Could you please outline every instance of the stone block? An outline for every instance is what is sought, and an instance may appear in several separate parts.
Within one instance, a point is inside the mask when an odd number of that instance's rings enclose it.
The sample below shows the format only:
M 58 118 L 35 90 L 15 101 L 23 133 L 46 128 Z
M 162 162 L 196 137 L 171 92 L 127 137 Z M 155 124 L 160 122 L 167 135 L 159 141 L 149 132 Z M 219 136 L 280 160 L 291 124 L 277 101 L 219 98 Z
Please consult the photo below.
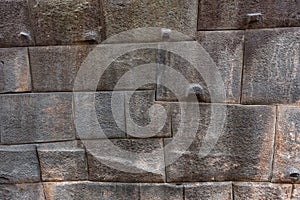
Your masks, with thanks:
M 1 114 L 0 112 L 1 126 L 1 142 L 6 144 L 38 142 L 57 141 L 75 139 L 75 133 L 72 109 L 72 93 L 42 93 L 38 94 L 31 93 L 33 94 L 3 95 L 0 96 Z
M 39 164 L 35 146 L 31 145 L 7 146 L 2 145 L 0 148 L 0 183 L 27 183 L 36 182 L 40 181 L 40 177 Z
M 140 200 L 170 200 L 168 199 L 177 200 L 183 200 L 183 187 L 182 185 L 162 184 L 141 184 L 140 187 Z
M 52 143 L 40 144 L 38 147 L 38 155 L 40 163 L 42 180 L 45 181 L 70 181 L 83 180 L 87 180 L 87 163 L 83 146 L 76 141 L 70 142 Z
M 125 182 L 129 183 L 134 182 L 148 182 L 146 183 L 155 182 L 164 182 L 165 178 L 163 144 L 161 139 L 113 139 L 109 140 L 88 140 L 83 142 L 87 150 L 88 156 L 89 180 L 95 181 L 114 182 Z
M 0 16 L 1 25 L 0 26 L 0 47 L 23 46 L 34 45 L 34 38 L 30 23 L 29 10 L 27 0 L 11 0 L 9 1 L 1 1 L 0 4 L 1 11 Z
M 179 120 L 183 120 L 182 123 L 187 125 L 183 135 L 178 136 L 182 139 L 177 139 L 177 142 L 170 139 L 165 139 L 166 143 L 174 142 L 174 148 L 165 148 L 165 162 L 170 165 L 166 167 L 167 178 L 167 182 L 204 181 L 269 181 L 271 177 L 271 164 L 273 153 L 273 149 L 275 129 L 275 115 L 276 117 L 275 107 L 267 106 L 251 106 L 233 105 L 211 104 L 200 104 L 199 109 L 201 112 L 199 120 L 199 124 L 190 124 L 189 120 L 193 123 L 194 119 L 181 119 L 180 112 L 174 114 L 172 120 L 173 127 L 178 130 L 179 124 Z M 226 112 L 225 125 L 222 127 L 219 121 L 217 124 L 212 124 L 213 117 L 213 112 L 219 114 L 225 110 Z M 190 147 L 182 150 L 182 143 L 188 139 L 193 141 Z M 198 131 L 193 139 L 190 126 L 198 126 Z M 219 130 L 215 130 L 212 126 L 220 126 Z M 175 162 L 171 162 L 175 157 L 179 158 Z
M 0 51 L 0 93 L 15 92 L 26 92 L 31 91 L 31 79 L 29 63 L 28 57 L 28 53 L 26 48 L 1 48 Z
M 230 182 L 222 182 L 216 183 L 208 182 L 206 183 L 186 184 L 185 187 L 185 195 L 184 199 L 187 200 L 199 200 L 197 199 L 206 200 L 231 200 L 232 198 L 232 183 Z
M 234 183 L 233 186 L 234 199 L 239 200 L 243 200 L 262 199 L 271 200 L 275 199 L 282 200 L 291 199 L 292 185 L 284 184 L 261 183 L 249 183 L 241 182 L 239 183 Z
M 53 45 L 66 44 L 89 43 L 97 43 L 101 42 L 101 35 L 100 6 L 98 0 L 81 0 L 67 1 L 43 0 L 39 1 L 33 0 L 29 0 L 29 4 L 31 12 L 31 23 L 34 31 L 36 43 L 38 45 Z
M 0 199 L 5 200 L 21 200 L 19 199 L 26 200 L 45 200 L 44 191 L 43 193 L 43 188 L 42 184 L 37 184 L 39 183 L 35 184 L 17 184 L 13 185 L 7 184 L 1 184 L 0 187 Z
M 214 0 L 199 0 L 199 11 L 198 28 L 199 30 L 226 29 L 235 29 L 258 28 L 288 27 L 296 26 L 300 25 L 299 16 L 299 10 L 300 4 L 298 1 L 286 0 L 281 1 L 277 0 L 273 1 L 266 1 L 260 0 L 256 1 L 252 0 L 248 1 L 237 0 L 239 1 L 225 0 L 220 1 Z
M 278 106 L 277 123 L 276 140 L 275 149 L 274 164 L 272 182 L 295 182 L 300 183 L 300 163 L 299 159 L 300 147 L 300 108 L 295 106 Z
M 292 195 L 291 200 L 296 200 L 300 199 L 300 185 L 299 184 L 295 184 L 294 186 Z
M 300 34 L 300 28 L 285 28 L 283 29 L 253 30 L 246 31 L 245 54 L 244 76 L 243 80 L 242 103 L 247 104 L 273 104 L 277 103 L 288 104 L 300 102 L 300 64 L 299 60 L 300 50 L 299 46 Z

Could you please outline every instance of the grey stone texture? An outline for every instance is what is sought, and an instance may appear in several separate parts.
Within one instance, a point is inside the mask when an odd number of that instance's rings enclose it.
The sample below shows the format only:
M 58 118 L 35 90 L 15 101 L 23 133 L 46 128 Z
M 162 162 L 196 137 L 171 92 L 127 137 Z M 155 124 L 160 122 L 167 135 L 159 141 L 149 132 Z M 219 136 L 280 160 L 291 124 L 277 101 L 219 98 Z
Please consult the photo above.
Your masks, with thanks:
M 1 184 L 0 187 L 0 199 L 5 200 L 21 200 L 19 199 L 26 200 L 45 200 L 44 192 L 43 191 L 43 187 L 41 183 L 35 183 L 31 184 L 13 184 L 15 185 L 9 184 Z
M 230 182 L 218 182 L 220 183 L 214 182 L 216 183 L 210 182 L 206 182 L 208 183 L 201 183 L 187 184 L 183 187 L 185 187 L 185 195 L 184 199 L 187 200 L 199 200 L 197 199 L 206 200 L 232 200 L 232 183 Z
M 162 184 L 141 184 L 140 187 L 140 200 L 150 200 L 148 199 L 155 200 L 170 200 L 168 199 L 177 200 L 183 200 L 183 185 Z
M 300 108 L 295 106 L 279 106 L 278 108 L 277 121 L 276 142 L 274 160 L 273 175 L 272 182 L 290 182 L 295 183 L 295 182 L 299 183 L 300 175 L 300 163 L 299 159 L 300 145 L 300 138 L 299 134 L 300 128 Z
M 274 103 L 286 104 L 297 103 L 300 99 L 300 75 L 299 71 L 300 67 L 299 60 L 300 50 L 299 46 L 300 36 L 300 28 L 284 28 L 282 29 L 250 30 L 246 31 L 245 54 L 245 59 L 243 84 L 242 103 L 245 104 L 276 104 Z
M 206 29 L 204 30 L 221 29 L 235 29 L 258 28 L 290 27 L 295 26 L 300 26 L 300 20 L 299 9 L 300 5 L 299 1 L 285 0 L 277 0 L 271 1 L 259 0 L 255 1 L 255 0 L 244 1 L 240 0 L 236 1 L 228 0 L 200 0 L 199 3 L 198 30 Z
M 83 180 L 87 180 L 88 175 L 87 174 L 87 164 L 84 147 L 76 141 L 72 141 L 70 142 L 52 143 L 40 144 L 37 149 L 38 151 L 39 162 L 40 162 L 42 181 L 70 181 Z
M 92 43 L 97 43 L 101 42 L 101 31 L 100 10 L 99 1 L 95 0 L 81 0 L 67 1 L 43 0 L 39 1 L 33 0 L 28 0 L 31 13 L 31 23 L 34 31 L 36 43 L 38 45 L 50 45 L 69 44 Z
M 31 79 L 28 54 L 27 49 L 28 48 L 1 48 L 0 51 L 0 93 L 17 92 L 26 92 L 31 91 Z
M 0 95 L 0 106 L 1 111 L 0 113 L 1 125 L 0 123 L 1 142 L 6 144 L 23 143 L 46 142 L 53 141 L 70 140 L 75 138 L 75 131 L 73 123 L 72 102 L 72 93 L 41 93 L 37 94 L 31 93 L 33 94 Z
M 278 200 L 282 200 L 291 199 L 292 185 L 286 184 L 282 184 L 262 183 L 246 183 L 241 182 L 239 183 L 234 183 L 233 186 L 234 199 L 239 200 L 243 200 L 262 199 L 271 200 L 275 199 Z
M 296 200 L 300 199 L 300 185 L 296 184 L 294 186 L 292 195 L 291 200 Z
M 14 146 L 16 145 L 7 146 L 1 145 L 0 148 L 0 183 L 25 183 L 38 182 L 40 181 L 40 177 L 39 164 L 35 145 L 22 145 Z
M 34 44 L 34 39 L 33 32 L 31 28 L 30 20 L 29 11 L 27 0 L 6 0 L 0 2 L 1 13 L 0 14 L 0 19 L 1 23 L 0 28 L 0 47 L 19 46 L 28 46 Z
M 179 151 L 180 143 L 177 148 L 169 149 L 165 152 L 167 164 L 176 154 L 180 156 L 177 160 L 166 168 L 167 178 L 167 182 L 204 181 L 270 181 L 275 129 L 275 115 L 276 117 L 275 107 L 267 106 L 250 106 L 232 105 L 210 104 L 199 104 L 199 109 L 201 112 L 198 131 L 195 138 L 192 138 L 193 142 L 186 152 Z M 214 135 L 211 139 L 204 141 L 209 142 L 217 141 L 210 152 L 204 157 L 199 157 L 205 152 L 201 152 L 203 143 L 209 129 L 213 105 L 215 112 L 226 109 L 227 115 L 223 130 L 218 138 Z M 180 112 L 174 114 L 174 120 L 172 119 L 174 130 L 178 129 L 179 120 L 181 120 Z M 165 139 L 166 143 L 171 142 L 170 139 Z M 189 134 L 189 127 L 184 131 Z M 185 136 L 181 136 L 190 139 L 191 136 Z M 189 123 L 189 119 L 188 121 L 182 123 Z

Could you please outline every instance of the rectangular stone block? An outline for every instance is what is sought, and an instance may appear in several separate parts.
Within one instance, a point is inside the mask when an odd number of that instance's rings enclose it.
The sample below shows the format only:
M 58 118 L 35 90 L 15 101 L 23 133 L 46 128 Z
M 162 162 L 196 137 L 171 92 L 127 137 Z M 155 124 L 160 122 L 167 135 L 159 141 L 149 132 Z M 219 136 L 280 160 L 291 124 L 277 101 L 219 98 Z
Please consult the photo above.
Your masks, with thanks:
M 165 178 L 164 161 L 163 143 L 161 139 L 113 139 L 109 140 L 87 140 L 83 142 L 87 150 L 88 158 L 89 176 L 89 180 L 95 181 L 114 182 L 124 182 L 128 183 L 135 182 L 157 182 L 164 182 Z
M 296 26 L 300 26 L 299 14 L 299 10 L 300 4 L 298 1 L 286 0 L 281 1 L 277 0 L 271 1 L 266 1 L 260 0 L 256 1 L 252 0 L 248 1 L 237 0 L 239 1 L 225 0 L 221 1 L 215 0 L 199 0 L 199 9 L 198 30 L 206 29 L 204 30 L 221 29 L 235 29 L 258 28 L 288 27 Z
M 159 1 L 155 0 L 137 1 L 117 1 L 103 0 L 103 10 L 106 27 L 106 34 L 108 38 L 124 31 L 128 31 L 136 28 L 155 27 L 159 27 L 159 28 L 143 31 L 143 29 L 137 30 L 128 34 L 124 37 L 117 36 L 110 41 L 115 43 L 126 42 L 151 42 L 163 40 L 163 34 L 160 28 L 166 28 L 176 31 L 181 32 L 186 35 L 179 35 L 174 33 L 176 37 L 170 36 L 171 40 L 186 40 L 195 37 L 197 21 L 197 11 L 198 1 L 194 0 L 183 0 Z
M 171 137 L 171 117 L 169 111 L 169 105 L 165 103 L 155 102 L 155 92 L 150 90 L 146 91 L 141 91 L 127 92 L 125 93 L 126 121 L 126 130 L 128 137 L 146 138 L 155 137 Z
M 26 200 L 45 200 L 44 191 L 43 193 L 43 188 L 42 184 L 37 184 L 39 183 L 35 184 L 17 184 L 13 185 L 7 184 L 1 184 L 0 187 L 0 199 L 5 200 L 21 200 L 19 199 Z
M 31 12 L 31 23 L 34 31 L 36 43 L 38 45 L 53 45 L 66 44 L 89 43 L 100 43 L 101 38 L 100 6 L 98 0 L 83 0 L 65 1 L 45 0 L 39 1 L 33 0 L 29 0 L 29 4 Z
M 0 148 L 0 183 L 25 183 L 36 182 L 40 181 L 40 177 L 39 164 L 35 146 L 31 145 L 7 146 L 2 145 Z
M 185 195 L 184 199 L 187 200 L 199 200 L 197 199 L 206 200 L 232 200 L 232 183 L 230 182 L 221 182 L 217 183 L 204 183 L 188 184 L 184 185 L 185 189 Z
M 3 95 L 0 96 L 0 106 L 1 114 L 0 112 L 1 126 L 0 124 L 1 142 L 6 144 L 39 142 L 56 141 L 75 139 L 75 133 L 72 109 L 72 93 L 43 93 L 37 94 L 31 93 L 33 94 Z
M 300 147 L 300 126 L 299 128 L 300 120 L 300 108 L 295 106 L 278 106 L 277 123 L 276 140 L 274 162 L 272 182 L 295 182 L 300 183 L 300 163 L 299 159 Z
M 43 144 L 38 145 L 38 155 L 40 163 L 42 180 L 45 181 L 70 181 L 83 180 L 87 180 L 88 175 L 87 174 L 87 164 L 84 147 L 80 143 L 76 141 L 70 142 L 53 143 Z
M 0 21 L 2 22 L 0 28 L 0 47 L 23 46 L 34 45 L 34 38 L 30 23 L 29 10 L 27 0 L 7 0 L 5 1 L 1 1 L 0 4 L 1 11 L 0 16 Z
M 292 195 L 291 200 L 296 200 L 300 199 L 300 185 L 299 184 L 295 184 L 294 186 Z
M 245 56 L 245 60 L 243 82 L 242 103 L 247 104 L 272 104 L 279 103 L 283 104 L 300 103 L 300 64 L 299 60 L 300 50 L 299 46 L 300 34 L 300 28 L 286 28 L 282 29 L 254 30 L 246 31 Z
M 15 92 L 26 92 L 31 91 L 31 79 L 29 63 L 27 48 L 1 48 L 0 51 L 0 93 Z
M 200 114 L 198 122 L 192 117 L 182 115 L 182 110 L 174 114 L 172 120 L 173 130 L 176 140 L 172 139 L 164 139 L 167 145 L 172 144 L 172 147 L 165 147 L 165 161 L 168 165 L 166 169 L 167 179 L 168 182 L 215 181 L 269 181 L 271 177 L 271 166 L 273 151 L 275 128 L 275 115 L 276 117 L 275 107 L 267 106 L 251 106 L 233 105 L 211 104 L 200 104 L 199 107 Z M 222 126 L 222 120 L 216 116 L 224 117 L 224 123 Z M 186 144 L 190 139 L 191 145 L 185 147 Z M 182 132 L 176 132 L 179 128 L 185 130 Z M 184 110 L 187 114 L 189 110 Z M 225 112 L 226 116 L 221 114 Z
M 262 183 L 245 183 L 242 182 L 238 183 L 234 183 L 233 186 L 234 199 L 239 200 L 243 200 L 262 199 L 271 200 L 275 199 L 282 200 L 286 200 L 291 198 L 292 186 L 293 185 L 286 184 L 282 184 Z
M 140 187 L 140 200 L 170 200 L 168 199 L 177 200 L 183 200 L 183 187 L 182 185 L 162 184 L 141 184 Z
M 77 200 L 112 200 L 139 199 L 139 189 L 138 185 L 129 184 L 113 183 L 107 183 L 85 182 L 68 182 L 60 183 L 44 183 L 45 195 L 47 200 L 70 200 L 68 199 Z

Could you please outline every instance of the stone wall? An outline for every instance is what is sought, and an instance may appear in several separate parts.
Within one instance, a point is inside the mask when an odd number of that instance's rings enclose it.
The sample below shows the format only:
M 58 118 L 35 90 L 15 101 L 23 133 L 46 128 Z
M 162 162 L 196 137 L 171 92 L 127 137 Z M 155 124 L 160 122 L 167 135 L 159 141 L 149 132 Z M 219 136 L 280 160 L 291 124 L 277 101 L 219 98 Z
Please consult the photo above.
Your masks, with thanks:
M 300 0 L 235 0 L 104 0 L 0 0 L 0 7 L 0 171 L 0 199 L 8 200 L 59 199 L 98 199 L 105 200 L 134 199 L 149 200 L 156 199 L 189 200 L 203 199 L 220 200 L 300 199 Z M 95 91 L 84 88 L 73 93 L 77 75 L 84 65 L 86 59 L 98 47 L 122 49 L 136 46 L 179 44 L 183 47 L 193 45 L 196 41 L 207 51 L 214 62 L 224 82 L 225 98 L 212 100 L 205 81 L 189 62 L 169 52 L 151 48 L 128 52 L 114 60 L 105 71 Z M 183 153 L 180 149 L 180 142 L 173 148 L 164 148 L 172 141 L 182 123 L 186 123 L 186 133 L 194 124 L 190 121 L 181 121 L 180 100 L 169 89 L 162 86 L 170 77 L 163 65 L 170 66 L 185 77 L 191 84 L 201 84 L 203 90 L 198 97 L 199 103 L 189 102 L 197 105 L 201 113 L 193 142 Z M 210 125 L 212 112 L 226 108 L 226 121 L 211 151 L 204 158 L 198 155 Z M 154 74 L 144 74 L 153 84 L 145 85 L 133 93 L 135 82 L 124 82 L 116 93 L 111 91 L 124 74 L 138 66 L 157 62 Z M 96 127 L 84 121 L 89 126 L 79 133 L 74 108 L 77 94 L 94 97 L 94 104 L 85 104 L 81 114 L 88 117 L 92 108 L 105 135 L 99 135 Z M 108 138 L 112 145 L 132 154 L 117 168 L 113 166 L 115 161 L 104 152 L 92 150 L 106 147 Z M 151 122 L 149 108 L 154 105 L 159 106 L 167 112 L 163 127 Z M 154 136 L 134 137 L 141 132 L 135 128 L 133 122 L 143 126 L 151 125 L 150 130 L 159 130 Z M 134 157 L 135 153 L 150 153 L 154 151 L 160 152 L 151 157 Z M 158 32 L 142 32 L 144 27 L 160 27 Z M 111 99 L 114 94 L 117 100 L 117 112 L 113 112 Z M 138 168 L 127 172 L 126 167 L 134 162 Z M 156 170 L 147 170 L 144 166 L 146 161 Z M 134 29 L 136 34 L 116 35 Z M 173 155 L 179 155 L 176 161 L 168 163 Z M 112 163 L 102 162 L 99 157 Z M 153 115 L 160 121 L 158 113 Z M 183 35 L 173 35 L 177 31 Z M 183 135 L 183 139 L 189 139 L 187 135 Z

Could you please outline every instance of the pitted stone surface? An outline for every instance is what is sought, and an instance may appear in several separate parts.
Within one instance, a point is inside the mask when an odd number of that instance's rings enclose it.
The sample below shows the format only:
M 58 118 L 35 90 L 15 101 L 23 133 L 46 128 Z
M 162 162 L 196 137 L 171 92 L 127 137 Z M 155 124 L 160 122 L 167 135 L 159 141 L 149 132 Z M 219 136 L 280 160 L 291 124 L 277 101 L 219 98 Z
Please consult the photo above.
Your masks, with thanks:
M 43 191 L 43 187 L 41 183 L 38 183 L 34 184 L 17 184 L 13 185 L 9 184 L 1 184 L 0 187 L 0 199 L 5 200 L 21 200 L 19 199 L 26 200 L 45 200 L 44 192 Z
M 182 185 L 162 184 L 141 184 L 140 187 L 140 200 L 170 200 L 168 199 L 177 200 L 183 200 L 183 187 Z

